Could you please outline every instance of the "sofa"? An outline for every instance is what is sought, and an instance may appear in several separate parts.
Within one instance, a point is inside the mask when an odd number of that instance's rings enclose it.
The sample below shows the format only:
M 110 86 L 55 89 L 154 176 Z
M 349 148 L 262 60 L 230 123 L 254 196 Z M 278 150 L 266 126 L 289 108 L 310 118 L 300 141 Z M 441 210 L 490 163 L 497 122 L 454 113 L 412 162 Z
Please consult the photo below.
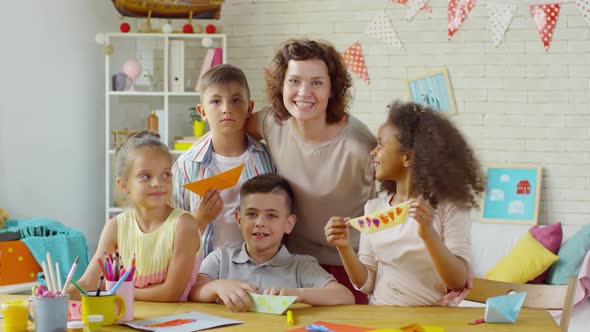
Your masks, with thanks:
M 475 277 L 485 278 L 485 274 L 505 256 L 508 254 L 515 245 L 526 233 L 532 227 L 528 225 L 473 222 L 471 233 L 472 246 L 471 253 L 471 266 Z M 587 300 L 582 303 L 574 307 L 572 312 L 568 332 L 585 332 L 589 331 L 590 321 L 590 300 Z M 563 243 L 575 233 L 583 227 L 579 225 L 563 225 Z M 479 306 L 479 304 L 467 301 L 463 301 L 459 306 Z M 557 322 L 559 322 L 560 315 L 553 315 Z

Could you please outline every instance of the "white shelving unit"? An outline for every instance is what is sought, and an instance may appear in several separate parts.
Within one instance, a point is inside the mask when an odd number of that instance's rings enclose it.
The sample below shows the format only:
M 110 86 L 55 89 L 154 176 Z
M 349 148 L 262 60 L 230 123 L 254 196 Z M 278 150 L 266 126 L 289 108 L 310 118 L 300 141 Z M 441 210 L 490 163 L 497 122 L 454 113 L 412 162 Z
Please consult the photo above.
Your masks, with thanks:
M 202 38 L 211 38 L 213 42 L 212 48 L 222 48 L 222 63 L 227 63 L 227 42 L 225 34 L 189 34 L 175 33 L 171 34 L 155 33 L 105 33 L 105 45 L 113 46 L 113 53 L 105 56 L 105 197 L 105 215 L 107 219 L 123 211 L 124 207 L 115 206 L 115 197 L 118 190 L 115 183 L 114 166 L 114 138 L 113 131 L 147 129 L 147 115 L 155 110 L 163 111 L 163 120 L 159 122 L 161 137 L 176 156 L 183 152 L 173 150 L 175 136 L 192 136 L 188 115 L 188 108 L 199 103 L 200 93 L 193 90 L 199 75 L 206 48 L 201 45 Z M 170 42 L 175 40 L 184 40 L 183 61 L 185 91 L 169 91 L 169 64 Z M 143 66 L 142 76 L 136 82 L 136 91 L 113 91 L 112 76 L 122 71 L 122 64 L 129 59 L 137 59 Z

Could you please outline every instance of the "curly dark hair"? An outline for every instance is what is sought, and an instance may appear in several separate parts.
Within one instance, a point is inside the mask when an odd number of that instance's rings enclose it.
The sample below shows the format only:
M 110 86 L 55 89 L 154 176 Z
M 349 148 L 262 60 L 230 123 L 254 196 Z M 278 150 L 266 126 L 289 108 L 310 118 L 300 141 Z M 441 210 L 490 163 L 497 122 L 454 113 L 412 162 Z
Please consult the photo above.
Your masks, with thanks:
M 393 125 L 398 131 L 397 139 L 400 143 L 402 152 L 410 153 L 411 162 L 410 171 L 412 190 L 411 195 L 416 196 L 423 195 L 431 205 L 436 206 L 440 200 L 448 200 L 456 204 L 476 207 L 478 197 L 485 189 L 485 178 L 482 172 L 480 163 L 475 156 L 473 151 L 461 133 L 451 121 L 444 115 L 430 108 L 414 103 L 403 103 L 396 101 L 388 106 L 388 115 L 387 122 Z M 392 181 L 381 181 L 383 188 L 390 193 L 396 193 L 396 184 Z
M 305 39 L 289 39 L 276 52 L 266 76 L 266 91 L 268 98 L 272 105 L 273 115 L 277 123 L 281 123 L 292 116 L 285 107 L 283 100 L 283 85 L 289 61 L 294 60 L 320 59 L 327 65 L 331 86 L 331 95 L 327 105 L 326 120 L 327 124 L 337 123 L 346 115 L 347 109 L 352 98 L 350 90 L 352 86 L 352 80 L 341 56 L 334 47 L 330 43 L 323 41 L 316 41 Z

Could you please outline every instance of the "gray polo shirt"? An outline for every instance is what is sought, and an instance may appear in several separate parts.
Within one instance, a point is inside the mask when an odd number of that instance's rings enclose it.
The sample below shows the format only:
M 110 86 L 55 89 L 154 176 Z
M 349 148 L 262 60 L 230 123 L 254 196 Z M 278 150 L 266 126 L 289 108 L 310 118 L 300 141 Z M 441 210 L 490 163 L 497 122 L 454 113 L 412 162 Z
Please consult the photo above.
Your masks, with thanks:
M 240 247 L 236 246 L 219 248 L 208 255 L 202 262 L 199 273 L 205 274 L 214 279 L 237 280 L 249 283 L 261 290 L 268 288 L 321 288 L 334 279 L 332 275 L 325 271 L 312 256 L 292 254 L 283 245 L 275 256 L 265 263 L 258 265 L 249 257 L 244 244 Z

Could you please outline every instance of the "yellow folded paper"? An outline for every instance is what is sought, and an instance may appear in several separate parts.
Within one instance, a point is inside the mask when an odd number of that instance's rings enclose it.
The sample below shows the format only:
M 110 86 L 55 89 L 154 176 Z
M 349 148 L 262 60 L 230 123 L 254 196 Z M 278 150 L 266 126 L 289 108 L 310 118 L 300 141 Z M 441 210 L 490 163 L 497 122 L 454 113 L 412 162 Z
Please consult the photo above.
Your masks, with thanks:
M 214 188 L 221 190 L 229 188 L 234 186 L 237 184 L 241 174 L 245 165 L 243 164 L 236 167 L 208 178 L 197 181 L 183 185 L 184 188 L 201 196 L 204 196 L 209 189 Z
M 350 225 L 361 232 L 368 233 L 374 233 L 401 224 L 405 222 L 409 207 L 409 202 L 404 202 L 386 210 L 375 212 L 371 214 L 349 220 Z

